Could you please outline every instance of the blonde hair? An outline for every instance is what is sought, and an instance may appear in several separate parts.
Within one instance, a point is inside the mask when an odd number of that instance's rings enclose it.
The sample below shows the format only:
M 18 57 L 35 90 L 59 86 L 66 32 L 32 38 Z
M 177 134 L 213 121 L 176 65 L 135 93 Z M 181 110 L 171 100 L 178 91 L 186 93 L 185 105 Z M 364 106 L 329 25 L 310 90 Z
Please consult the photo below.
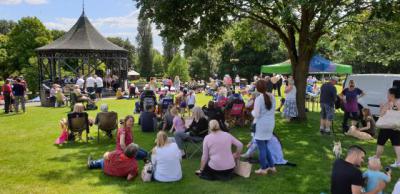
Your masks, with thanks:
M 212 132 L 216 132 L 220 130 L 221 130 L 220 127 L 220 126 L 217 120 L 211 120 L 209 123 L 209 130 Z
M 84 112 L 85 109 L 83 104 L 81 103 L 77 103 L 74 105 L 73 112 L 80 113 Z
M 163 147 L 168 144 L 168 136 L 166 132 L 164 131 L 159 131 L 157 134 L 155 142 L 156 143 L 156 147 Z
M 171 114 L 175 116 L 179 115 L 179 112 L 177 108 L 175 107 L 173 108 L 172 108 L 170 112 L 171 112 Z
M 380 170 L 381 166 L 381 164 L 380 159 L 373 157 L 371 157 L 368 162 L 368 168 L 372 170 Z
M 201 118 L 205 118 L 205 114 L 204 113 L 200 107 L 196 106 L 197 107 L 194 107 L 192 111 L 193 115 L 194 121 L 198 122 Z

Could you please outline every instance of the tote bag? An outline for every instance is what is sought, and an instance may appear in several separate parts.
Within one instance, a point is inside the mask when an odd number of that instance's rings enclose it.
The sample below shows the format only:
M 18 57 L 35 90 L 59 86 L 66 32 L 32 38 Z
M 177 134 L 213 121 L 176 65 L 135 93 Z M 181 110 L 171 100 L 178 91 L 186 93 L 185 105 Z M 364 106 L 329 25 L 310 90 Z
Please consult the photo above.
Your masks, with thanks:
M 145 182 L 150 182 L 152 178 L 153 170 L 153 166 L 151 162 L 147 163 L 146 163 L 142 170 L 141 175 L 142 181 Z
M 400 111 L 390 110 L 389 109 L 386 113 L 386 114 L 379 118 L 377 122 L 376 123 L 376 127 L 383 129 L 387 129 L 400 130 Z
M 236 165 L 234 169 L 234 173 L 245 178 L 249 178 L 251 173 L 252 166 L 253 165 L 248 162 L 240 161 L 241 160 L 236 160 Z

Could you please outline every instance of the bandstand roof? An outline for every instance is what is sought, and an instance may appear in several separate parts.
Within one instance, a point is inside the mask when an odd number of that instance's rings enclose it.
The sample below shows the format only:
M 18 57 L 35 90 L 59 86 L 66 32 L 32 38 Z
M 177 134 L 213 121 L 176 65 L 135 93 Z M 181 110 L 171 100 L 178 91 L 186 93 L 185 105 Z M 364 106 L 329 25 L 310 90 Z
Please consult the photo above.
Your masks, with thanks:
M 104 51 L 125 52 L 129 52 L 123 48 L 116 45 L 109 41 L 100 34 L 91 23 L 83 11 L 80 17 L 73 27 L 63 36 L 59 38 L 51 43 L 42 47 L 35 49 L 39 52 L 52 51 L 73 51 L 77 50 L 82 51 Z

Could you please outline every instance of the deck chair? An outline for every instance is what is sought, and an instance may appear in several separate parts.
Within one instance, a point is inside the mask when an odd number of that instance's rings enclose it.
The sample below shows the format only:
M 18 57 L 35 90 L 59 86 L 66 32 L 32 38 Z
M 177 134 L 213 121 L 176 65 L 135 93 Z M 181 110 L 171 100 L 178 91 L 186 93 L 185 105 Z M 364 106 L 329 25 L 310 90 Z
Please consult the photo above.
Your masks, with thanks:
M 198 153 L 202 153 L 203 145 L 203 138 L 199 137 L 190 137 L 192 138 L 188 138 L 185 142 L 184 140 L 184 149 L 188 160 L 192 158 Z
M 117 129 L 118 125 L 118 116 L 116 112 L 110 111 L 112 112 L 101 112 L 97 114 L 96 120 L 98 127 L 98 136 L 97 138 L 99 144 L 100 129 L 101 130 L 107 133 L 111 133 L 113 130 Z
M 231 109 L 229 113 L 229 123 L 233 125 L 231 126 L 238 124 L 241 126 L 245 125 L 244 124 L 244 104 L 242 103 L 236 103 L 234 104 L 233 104 Z
M 70 113 L 67 115 L 68 119 L 68 130 L 69 132 L 82 134 L 83 131 L 86 130 L 86 142 L 88 142 L 89 124 L 88 114 L 85 112 L 81 112 L 83 113 Z

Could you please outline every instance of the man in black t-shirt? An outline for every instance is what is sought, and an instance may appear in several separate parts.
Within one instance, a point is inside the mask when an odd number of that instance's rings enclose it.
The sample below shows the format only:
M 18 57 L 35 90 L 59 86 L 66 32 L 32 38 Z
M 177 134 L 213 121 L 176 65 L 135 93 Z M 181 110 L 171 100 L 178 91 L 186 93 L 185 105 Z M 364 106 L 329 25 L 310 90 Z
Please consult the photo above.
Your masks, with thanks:
M 336 160 L 333 166 L 331 178 L 331 194 L 362 194 L 362 189 L 364 182 L 362 175 L 362 173 L 359 168 L 364 160 L 366 153 L 362 147 L 356 146 L 350 146 L 347 153 L 345 160 L 341 159 Z M 379 192 L 383 190 L 386 183 L 380 182 L 376 189 L 367 194 L 374 194 Z

